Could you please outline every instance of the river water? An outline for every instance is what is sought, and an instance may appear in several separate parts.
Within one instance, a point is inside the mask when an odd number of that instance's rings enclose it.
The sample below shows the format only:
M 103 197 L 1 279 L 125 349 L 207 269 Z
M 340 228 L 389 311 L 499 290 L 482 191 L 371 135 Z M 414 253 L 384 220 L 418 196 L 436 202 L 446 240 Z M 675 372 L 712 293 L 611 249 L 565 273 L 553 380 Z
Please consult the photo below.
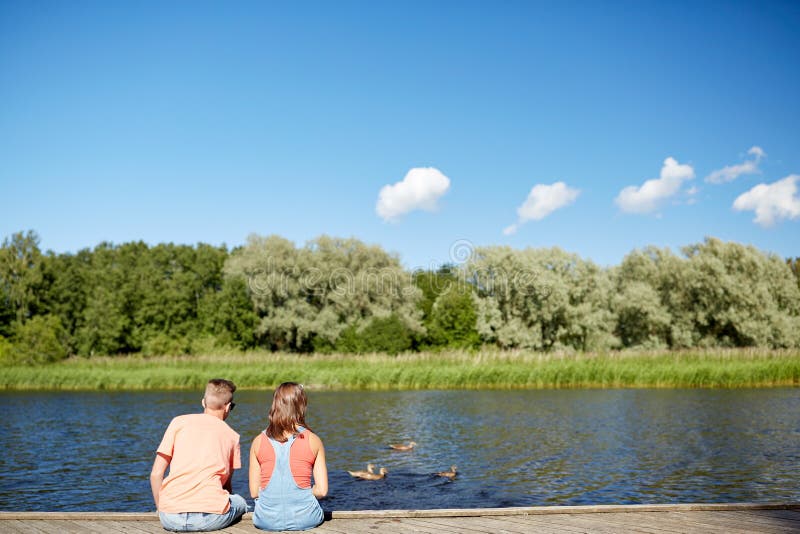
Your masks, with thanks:
M 595 504 L 800 501 L 800 388 L 720 390 L 601 390 L 326 392 L 309 391 L 308 423 L 326 443 L 331 496 L 323 501 L 324 510 L 399 509 Z M 3 414 L 0 429 L 0 511 L 148 511 L 153 509 L 148 480 L 154 452 L 171 417 L 201 410 L 199 392 L 87 393 L 0 393 Z M 247 497 L 247 464 L 250 441 L 265 425 L 270 392 L 236 392 L 237 407 L 227 421 L 242 437 L 243 469 L 234 475 L 234 491 Z M 390 474 L 382 481 L 353 480 L 345 470 L 362 469 L 368 461 L 387 468 Z M 412 452 L 391 451 L 387 444 L 412 440 L 419 444 Z M 452 481 L 431 474 L 457 464 L 459 476 Z

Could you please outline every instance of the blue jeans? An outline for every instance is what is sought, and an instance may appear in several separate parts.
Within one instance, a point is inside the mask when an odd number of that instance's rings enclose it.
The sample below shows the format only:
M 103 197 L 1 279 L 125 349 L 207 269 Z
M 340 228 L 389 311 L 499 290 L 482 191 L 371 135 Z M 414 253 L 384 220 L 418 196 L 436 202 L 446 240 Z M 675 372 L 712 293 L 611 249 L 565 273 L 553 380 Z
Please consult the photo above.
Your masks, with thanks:
M 159 518 L 164 529 L 175 532 L 196 532 L 220 530 L 229 526 L 240 519 L 243 514 L 247 511 L 247 504 L 244 498 L 235 494 L 229 495 L 230 503 L 230 507 L 227 513 L 220 514 L 196 512 L 178 513 L 169 513 L 159 512 Z

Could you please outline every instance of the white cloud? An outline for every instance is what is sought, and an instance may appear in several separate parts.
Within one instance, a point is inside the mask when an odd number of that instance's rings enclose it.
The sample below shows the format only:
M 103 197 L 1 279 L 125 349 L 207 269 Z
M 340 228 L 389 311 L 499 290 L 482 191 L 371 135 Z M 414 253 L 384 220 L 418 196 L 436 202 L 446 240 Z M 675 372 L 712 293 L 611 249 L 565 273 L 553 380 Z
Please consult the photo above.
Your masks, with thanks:
M 778 181 L 768 184 L 759 184 L 737 197 L 733 204 L 733 208 L 738 211 L 754 211 L 756 215 L 753 221 L 763 227 L 771 226 L 780 219 L 795 219 L 800 218 L 800 198 L 797 194 L 798 187 L 797 183 L 800 179 L 800 175 L 791 175 Z
M 695 196 L 699 193 L 699 189 L 697 186 L 693 186 L 686 190 L 686 195 L 690 198 L 685 202 L 689 205 L 694 205 L 697 201 L 697 197 Z
M 668 157 L 664 161 L 659 178 L 647 180 L 640 187 L 628 186 L 621 190 L 615 201 L 623 212 L 644 214 L 654 212 L 663 200 L 675 195 L 680 189 L 683 182 L 695 178 L 694 168 L 687 164 L 679 164 L 673 157 Z
M 754 157 L 740 164 L 730 165 L 714 171 L 709 174 L 705 179 L 706 182 L 717 184 L 729 182 L 734 180 L 740 176 L 745 175 L 760 174 L 758 166 L 760 162 L 766 155 L 763 149 L 757 146 L 753 146 L 748 150 L 747 154 Z
M 550 185 L 538 184 L 533 187 L 525 201 L 517 210 L 518 218 L 517 222 L 507 227 L 502 231 L 506 235 L 510 235 L 516 232 L 522 224 L 530 220 L 541 220 L 556 210 L 572 204 L 580 194 L 580 190 L 568 186 L 563 182 L 559 181 Z
M 436 202 L 450 188 L 450 179 L 435 168 L 431 167 L 411 168 L 402 181 L 387 185 L 381 188 L 376 206 L 376 213 L 386 221 L 394 220 L 411 211 L 418 210 L 434 211 L 436 207 Z

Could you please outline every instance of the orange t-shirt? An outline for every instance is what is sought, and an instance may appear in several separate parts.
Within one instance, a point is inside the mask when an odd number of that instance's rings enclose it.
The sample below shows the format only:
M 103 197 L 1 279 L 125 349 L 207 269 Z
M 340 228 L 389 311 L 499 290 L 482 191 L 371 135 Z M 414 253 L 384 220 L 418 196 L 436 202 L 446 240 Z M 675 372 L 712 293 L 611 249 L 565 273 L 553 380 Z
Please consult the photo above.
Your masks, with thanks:
M 175 417 L 170 423 L 158 448 L 157 452 L 171 458 L 168 476 L 164 479 L 159 497 L 159 511 L 168 513 L 200 512 L 222 514 L 229 510 L 229 493 L 222 487 L 231 476 L 234 469 L 241 468 L 239 434 L 232 430 L 223 420 L 208 414 L 191 414 Z

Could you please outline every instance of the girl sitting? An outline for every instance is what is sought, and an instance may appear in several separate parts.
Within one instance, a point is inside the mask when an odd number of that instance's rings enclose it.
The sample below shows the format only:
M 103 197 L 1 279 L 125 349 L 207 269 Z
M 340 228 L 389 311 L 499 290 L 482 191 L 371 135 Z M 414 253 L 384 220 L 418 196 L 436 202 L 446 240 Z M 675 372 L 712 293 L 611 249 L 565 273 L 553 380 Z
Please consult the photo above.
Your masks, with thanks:
M 323 512 L 317 500 L 326 496 L 328 489 L 328 479 L 323 442 L 308 427 L 305 422 L 307 399 L 302 385 L 292 382 L 282 383 L 275 391 L 269 414 L 269 423 L 266 429 L 253 440 L 250 453 L 249 486 L 251 495 L 255 500 L 253 520 L 255 528 L 274 531 L 311 529 L 323 522 Z

